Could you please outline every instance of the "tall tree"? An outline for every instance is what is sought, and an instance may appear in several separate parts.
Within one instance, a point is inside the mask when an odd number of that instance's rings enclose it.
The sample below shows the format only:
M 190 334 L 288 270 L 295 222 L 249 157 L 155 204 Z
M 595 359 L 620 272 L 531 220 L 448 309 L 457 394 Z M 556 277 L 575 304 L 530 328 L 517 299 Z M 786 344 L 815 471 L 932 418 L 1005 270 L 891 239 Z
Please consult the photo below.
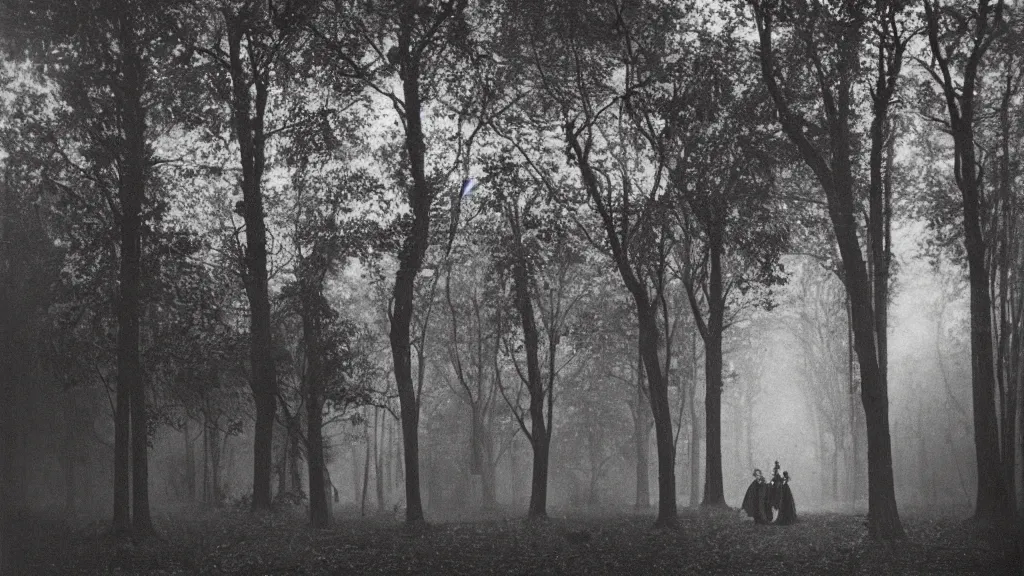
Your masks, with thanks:
M 391 104 L 402 126 L 404 155 L 400 170 L 410 214 L 401 220 L 402 233 L 389 313 L 391 350 L 401 408 L 406 490 L 406 521 L 411 524 L 423 523 L 424 519 L 420 489 L 418 428 L 420 403 L 419 390 L 413 375 L 411 326 L 413 321 L 416 280 L 431 242 L 432 210 L 443 180 L 431 171 L 427 129 L 423 121 L 429 117 L 431 102 L 444 88 L 447 78 L 444 68 L 451 69 L 470 39 L 467 18 L 467 0 L 448 0 L 432 3 L 415 0 L 390 0 L 375 5 L 352 1 L 335 3 L 325 9 L 315 31 L 338 59 L 337 75 L 359 79 Z M 366 44 L 354 45 L 352 38 L 362 39 Z M 461 195 L 455 194 L 452 200 L 457 203 Z
M 876 5 L 869 2 L 834 2 L 822 0 L 805 0 L 786 5 L 764 0 L 750 0 L 756 21 L 762 77 L 777 110 L 782 129 L 816 177 L 826 197 L 827 208 L 843 264 L 843 276 L 852 307 L 852 325 L 862 382 L 861 393 L 868 429 L 869 502 L 869 532 L 873 537 L 887 539 L 904 537 L 895 498 L 888 410 L 888 391 L 879 348 L 884 341 L 872 297 L 880 293 L 865 265 L 858 232 L 856 101 L 854 95 L 864 43 L 865 30 Z M 776 46 L 777 26 L 789 28 L 792 34 Z M 878 59 L 888 62 L 885 51 L 894 49 L 894 43 L 881 43 Z M 895 83 L 899 68 L 887 67 Z M 884 10 L 892 3 L 880 2 L 877 9 Z M 877 220 L 871 230 L 878 230 L 881 223 Z
M 514 387 L 502 381 L 498 382 L 499 389 L 531 446 L 533 453 L 529 518 L 545 518 L 547 513 L 550 449 L 553 431 L 555 387 L 559 382 L 559 356 L 567 319 L 582 296 L 585 285 L 579 278 L 580 259 L 560 218 L 562 210 L 547 197 L 543 179 L 549 172 L 531 163 L 532 168 L 508 160 L 514 153 L 511 145 L 486 165 L 487 185 L 491 192 L 484 202 L 502 218 L 495 248 L 497 269 L 510 276 L 510 298 L 519 322 L 525 366 L 525 372 L 510 341 L 505 342 L 506 354 L 511 357 L 520 386 L 525 386 L 529 405 L 523 410 L 518 403 L 519 394 L 509 394 Z M 516 142 L 521 153 L 531 144 L 512 136 L 504 123 L 496 129 L 503 139 Z
M 565 202 L 589 205 L 595 217 L 585 222 L 575 214 L 575 206 L 566 212 L 587 235 L 590 242 L 609 255 L 634 303 L 655 428 L 659 473 L 659 498 L 658 527 L 677 525 L 674 454 L 668 390 L 660 342 L 658 295 L 665 282 L 666 260 L 671 242 L 664 196 L 659 194 L 663 184 L 662 169 L 652 166 L 620 106 L 624 95 L 637 88 L 634 76 L 623 46 L 641 36 L 649 43 L 649 54 L 663 54 L 670 37 L 671 12 L 644 2 L 598 2 L 582 8 L 570 3 L 545 4 L 529 1 L 522 4 L 519 17 L 507 31 L 509 57 L 523 63 L 531 81 L 543 89 L 522 104 L 547 112 L 535 121 L 538 131 L 550 133 L 558 123 L 567 160 L 575 169 L 582 198 L 566 198 L 564 187 L 555 193 Z M 637 175 L 649 173 L 654 177 L 637 180 Z
M 979 81 L 984 69 L 984 60 L 993 43 L 1005 30 L 1004 14 L 1005 2 L 984 0 L 948 4 L 935 0 L 924 0 L 924 8 L 931 63 L 926 69 L 941 89 L 948 115 L 948 127 L 953 139 L 954 178 L 962 199 L 964 240 L 970 283 L 971 340 L 974 435 L 978 477 L 975 515 L 980 518 L 1008 517 L 1013 512 L 999 445 L 999 427 L 996 409 L 996 377 L 993 345 L 992 300 L 989 265 L 986 260 L 984 172 L 977 151 Z
M 782 282 L 779 258 L 787 243 L 787 233 L 776 213 L 771 195 L 776 158 L 773 150 L 774 139 L 768 130 L 766 102 L 762 92 L 749 83 L 752 65 L 734 60 L 739 41 L 728 32 L 720 36 L 698 32 L 691 52 L 657 64 L 645 72 L 664 81 L 643 86 L 626 100 L 636 124 L 667 167 L 680 235 L 680 275 L 705 351 L 706 474 L 703 506 L 725 506 L 722 472 L 722 439 L 723 337 L 741 297 L 754 286 L 769 286 Z
M 323 435 L 324 411 L 329 402 L 343 410 L 349 401 L 350 343 L 353 337 L 352 325 L 335 310 L 326 294 L 329 279 L 343 266 L 349 257 L 364 256 L 380 228 L 371 221 L 360 217 L 345 217 L 357 201 L 380 194 L 380 183 L 365 173 L 344 168 L 350 147 L 342 147 L 330 127 L 332 115 L 325 111 L 318 122 L 302 122 L 303 129 L 294 131 L 288 158 L 297 166 L 292 178 L 294 197 L 291 231 L 295 281 L 284 288 L 284 295 L 291 299 L 301 322 L 302 361 L 300 366 L 302 398 L 306 411 L 305 447 L 308 470 L 310 516 L 313 527 L 327 527 L 330 523 L 330 500 L 326 476 L 325 443 Z
M 268 166 L 267 147 L 269 139 L 286 127 L 272 124 L 274 110 L 269 105 L 276 93 L 289 79 L 291 61 L 302 38 L 310 3 L 302 2 L 275 3 L 252 0 L 197 0 L 192 9 L 179 11 L 176 31 L 199 67 L 209 72 L 207 80 L 214 96 L 226 104 L 230 118 L 230 128 L 236 142 L 241 172 L 239 183 L 242 199 L 236 203 L 235 210 L 244 220 L 245 242 L 239 253 L 239 266 L 250 312 L 250 384 L 256 408 L 253 466 L 253 509 L 269 509 L 271 505 L 273 426 L 276 409 L 277 385 L 275 358 L 273 353 L 269 278 L 267 218 L 264 181 Z M 213 118 L 211 129 L 215 134 L 220 129 L 219 118 Z
M 70 7 L 52 2 L 9 3 L 3 6 L 6 27 L 11 33 L 9 47 L 35 61 L 53 65 L 49 75 L 56 83 L 69 125 L 76 127 L 81 148 L 66 156 L 96 190 L 102 193 L 116 191 L 116 197 L 106 198 L 116 217 L 118 229 L 117 362 L 117 383 L 115 419 L 114 528 L 117 533 L 131 529 L 141 535 L 152 531 L 148 491 L 148 431 L 145 379 L 140 354 L 142 248 L 154 160 L 151 146 L 154 138 L 151 124 L 160 75 L 156 64 L 170 53 L 163 18 L 165 9 L 155 10 L 135 0 L 109 0 Z

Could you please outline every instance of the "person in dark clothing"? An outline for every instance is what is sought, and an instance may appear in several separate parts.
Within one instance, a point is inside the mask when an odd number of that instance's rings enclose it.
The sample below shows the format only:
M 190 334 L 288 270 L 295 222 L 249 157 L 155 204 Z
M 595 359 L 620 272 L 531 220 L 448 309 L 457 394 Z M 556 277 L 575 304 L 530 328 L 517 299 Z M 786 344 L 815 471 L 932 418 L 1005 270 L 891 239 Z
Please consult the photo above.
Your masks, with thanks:
M 779 509 L 781 504 L 781 487 L 783 483 L 783 477 L 779 474 L 780 466 L 778 461 L 774 462 L 772 477 L 768 487 L 768 501 L 771 508 Z
M 797 516 L 795 508 L 795 503 L 789 483 L 790 477 L 787 471 L 784 471 L 782 475 L 782 482 L 779 488 L 779 497 L 780 503 L 778 516 L 774 523 L 781 525 L 788 525 L 797 522 Z
M 749 486 L 743 499 L 742 508 L 758 524 L 770 523 L 772 520 L 772 510 L 768 500 L 768 486 L 764 478 L 760 469 L 755 469 L 753 472 L 754 479 Z

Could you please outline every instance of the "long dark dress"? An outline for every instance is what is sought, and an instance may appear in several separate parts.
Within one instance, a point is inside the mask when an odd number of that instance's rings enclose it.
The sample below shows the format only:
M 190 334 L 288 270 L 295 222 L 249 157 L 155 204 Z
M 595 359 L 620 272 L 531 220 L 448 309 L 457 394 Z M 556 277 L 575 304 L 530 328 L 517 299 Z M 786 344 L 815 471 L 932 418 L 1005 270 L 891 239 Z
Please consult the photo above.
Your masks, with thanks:
M 745 494 L 741 508 L 759 524 L 772 522 L 772 512 L 770 504 L 768 501 L 768 485 L 762 480 L 753 480 Z
M 780 499 L 779 513 L 775 523 L 782 525 L 786 525 L 794 523 L 798 520 L 795 508 L 795 503 L 792 492 L 786 481 L 779 487 Z

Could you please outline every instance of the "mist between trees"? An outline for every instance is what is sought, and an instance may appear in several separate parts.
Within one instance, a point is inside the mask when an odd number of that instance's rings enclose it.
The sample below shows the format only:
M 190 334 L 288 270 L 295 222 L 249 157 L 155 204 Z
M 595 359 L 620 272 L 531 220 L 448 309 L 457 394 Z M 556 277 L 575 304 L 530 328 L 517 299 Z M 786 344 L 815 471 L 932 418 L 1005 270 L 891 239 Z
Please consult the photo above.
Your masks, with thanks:
M 144 536 L 154 530 L 149 510 L 190 503 L 263 509 L 307 505 L 313 526 L 328 526 L 334 514 L 393 515 L 413 524 L 474 516 L 482 510 L 541 518 L 558 510 L 654 508 L 657 526 L 676 526 L 678 506 L 737 506 L 752 470 L 782 460 L 800 507 L 866 514 L 872 537 L 901 538 L 900 508 L 1005 519 L 1021 510 L 1022 374 L 1021 198 L 1024 193 L 1024 26 L 1018 2 L 773 2 L 386 0 L 382 1 L 104 0 L 87 3 L 0 1 L 3 59 L 0 107 L 0 327 L 4 516 L 32 508 L 110 520 L 114 531 Z

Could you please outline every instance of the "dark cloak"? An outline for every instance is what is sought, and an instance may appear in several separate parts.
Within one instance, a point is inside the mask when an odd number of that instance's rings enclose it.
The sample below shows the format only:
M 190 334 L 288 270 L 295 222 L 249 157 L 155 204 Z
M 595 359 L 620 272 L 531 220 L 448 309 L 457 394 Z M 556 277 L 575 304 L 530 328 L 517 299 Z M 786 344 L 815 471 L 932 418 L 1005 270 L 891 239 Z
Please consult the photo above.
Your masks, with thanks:
M 768 497 L 768 486 L 764 481 L 754 480 L 748 488 L 745 494 L 742 505 L 742 509 L 758 523 L 767 523 L 772 521 L 772 511 Z
M 778 489 L 780 496 L 779 514 L 775 522 L 776 524 L 785 525 L 791 524 L 797 522 L 797 516 L 795 508 L 795 503 L 792 492 L 787 482 L 782 484 Z

